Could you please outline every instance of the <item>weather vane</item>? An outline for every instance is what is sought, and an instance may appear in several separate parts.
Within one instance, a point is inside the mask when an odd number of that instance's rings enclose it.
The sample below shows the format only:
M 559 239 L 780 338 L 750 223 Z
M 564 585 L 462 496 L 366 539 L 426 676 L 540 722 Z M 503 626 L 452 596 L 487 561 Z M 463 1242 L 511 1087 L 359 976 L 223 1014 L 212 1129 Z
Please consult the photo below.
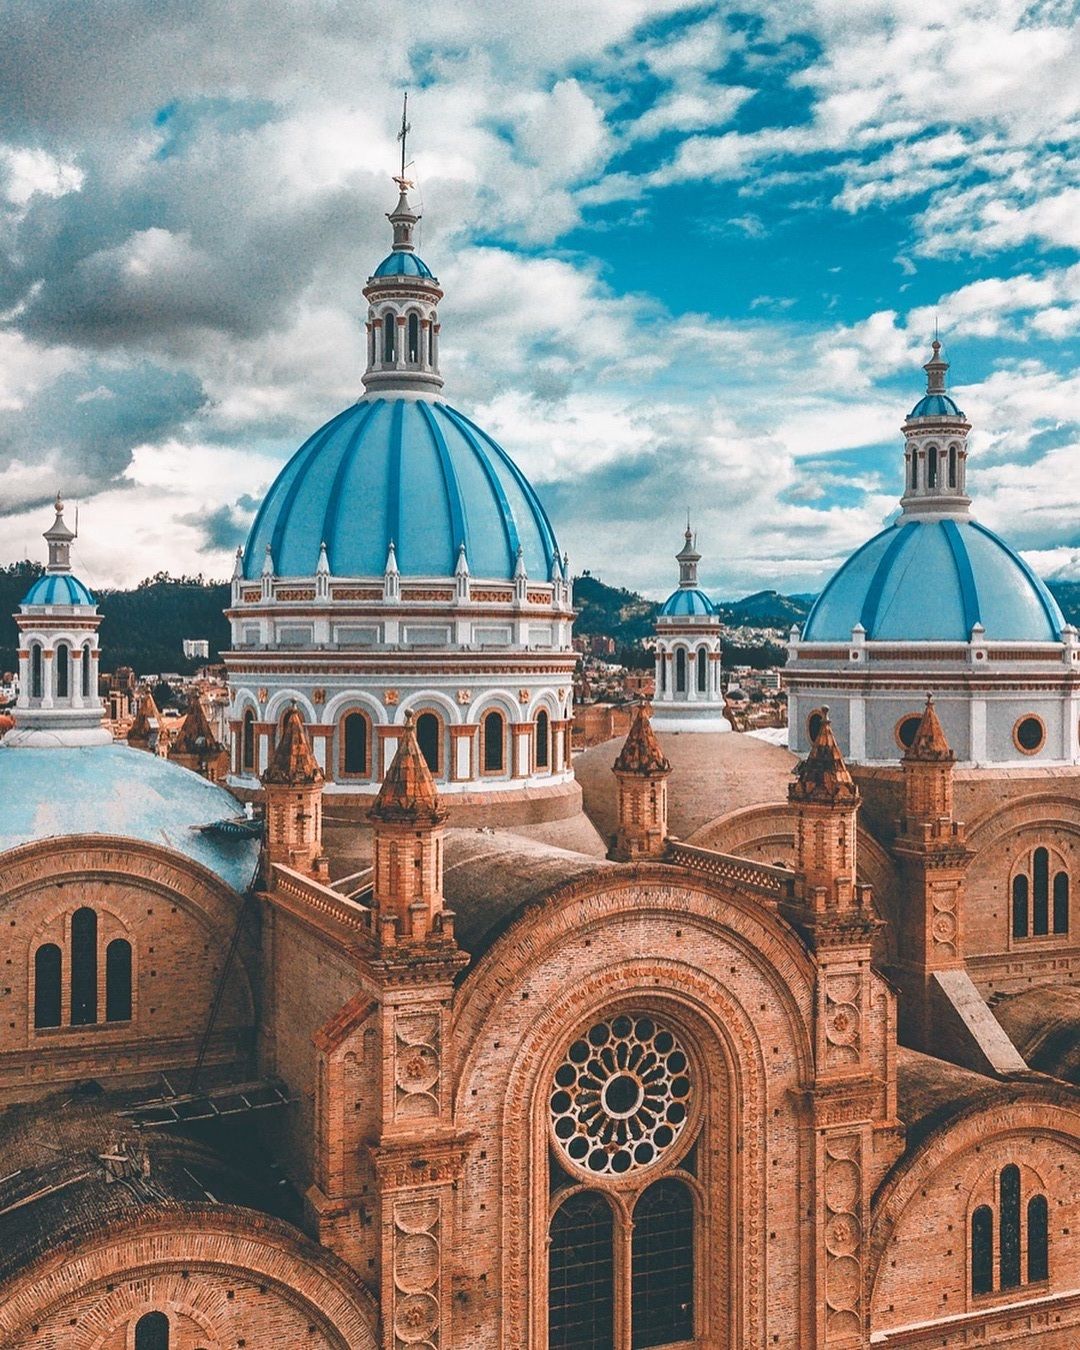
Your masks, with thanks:
M 412 127 L 407 120 L 407 107 L 408 95 L 406 90 L 404 95 L 401 127 L 396 137 L 401 143 L 401 166 L 400 175 L 395 180 L 403 190 L 412 185 L 406 178 L 406 152 L 407 136 Z

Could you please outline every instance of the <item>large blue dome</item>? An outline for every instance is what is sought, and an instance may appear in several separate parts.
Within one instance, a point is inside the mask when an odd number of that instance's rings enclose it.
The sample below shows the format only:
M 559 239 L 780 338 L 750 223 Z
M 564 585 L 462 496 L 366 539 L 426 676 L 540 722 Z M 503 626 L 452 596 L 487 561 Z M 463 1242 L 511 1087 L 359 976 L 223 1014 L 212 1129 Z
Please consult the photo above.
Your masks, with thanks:
M 96 606 L 96 601 L 85 585 L 70 573 L 46 573 L 34 583 L 21 602 L 24 606 Z
M 689 616 L 709 616 L 716 613 L 716 608 L 712 601 L 698 588 L 680 588 L 669 596 L 659 611 L 660 616 L 674 617 Z
M 982 623 L 987 639 L 1003 641 L 1058 642 L 1066 622 L 1055 600 L 1027 564 L 994 533 L 975 521 L 936 517 L 917 519 L 903 517 L 862 546 L 835 574 L 816 601 L 803 629 L 803 641 L 849 642 L 854 625 L 861 622 L 868 640 L 968 642 L 974 624 Z
M 311 436 L 288 462 L 268 492 L 250 532 L 245 551 L 245 575 L 259 577 L 268 543 L 277 576 L 313 576 L 317 567 L 321 542 L 325 540 L 331 573 L 340 576 L 382 576 L 392 540 L 401 574 L 414 576 L 451 575 L 464 541 L 470 572 L 477 577 L 511 579 L 520 545 L 528 575 L 546 581 L 558 549 L 552 527 L 534 490 L 503 448 L 468 419 L 442 402 L 376 397 L 349 407 Z

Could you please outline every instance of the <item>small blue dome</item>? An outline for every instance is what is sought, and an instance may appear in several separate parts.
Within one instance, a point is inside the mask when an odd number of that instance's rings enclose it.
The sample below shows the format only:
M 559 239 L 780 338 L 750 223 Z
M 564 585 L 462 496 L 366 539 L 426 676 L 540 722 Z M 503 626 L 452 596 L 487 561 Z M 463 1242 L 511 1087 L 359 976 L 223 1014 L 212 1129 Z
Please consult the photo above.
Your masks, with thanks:
M 6 806 L 0 817 L 0 853 L 35 840 L 84 834 L 114 836 L 156 844 L 185 855 L 210 870 L 235 889 L 243 892 L 252 882 L 259 855 L 259 840 L 246 835 L 236 837 L 199 828 L 242 815 L 240 803 L 225 789 L 162 757 L 115 743 L 92 747 L 0 748 L 0 795 Z
M 1054 598 L 1026 563 L 992 531 L 972 520 L 902 518 L 863 545 L 835 574 L 816 601 L 804 626 L 803 641 L 849 642 L 854 625 L 861 623 L 869 640 L 967 642 L 975 623 L 982 623 L 987 639 L 1005 641 L 1058 642 L 1066 622 Z
M 934 417 L 943 416 L 964 418 L 964 414 L 949 395 L 937 393 L 925 395 L 915 406 L 909 414 L 909 418 Z
M 406 251 L 396 251 L 387 256 L 374 271 L 373 277 L 400 276 L 413 276 L 434 279 L 434 274 L 417 254 Z
M 671 594 L 660 609 L 660 616 L 707 616 L 716 614 L 716 608 L 712 601 L 698 588 L 680 588 Z
M 47 573 L 37 580 L 24 597 L 21 603 L 28 606 L 83 606 L 94 607 L 97 601 L 82 582 L 69 573 L 51 574 Z
M 453 573 L 463 541 L 471 575 L 492 579 L 512 579 L 520 546 L 528 575 L 546 581 L 559 546 L 536 492 L 504 450 L 470 420 L 444 403 L 398 398 L 377 398 L 354 403 L 309 438 L 286 465 L 268 492 L 251 529 L 245 551 L 245 575 L 259 577 L 268 543 L 276 575 L 314 576 L 321 542 L 325 540 L 331 573 L 338 576 L 382 576 L 391 540 L 401 575 L 446 577 Z

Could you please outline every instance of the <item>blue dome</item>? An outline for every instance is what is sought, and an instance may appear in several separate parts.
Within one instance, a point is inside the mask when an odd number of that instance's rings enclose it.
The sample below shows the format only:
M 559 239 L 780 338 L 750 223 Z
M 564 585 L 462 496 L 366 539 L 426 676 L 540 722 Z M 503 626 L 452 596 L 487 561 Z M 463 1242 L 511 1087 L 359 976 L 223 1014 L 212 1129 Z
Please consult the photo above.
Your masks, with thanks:
M 934 417 L 943 416 L 964 418 L 964 414 L 949 395 L 939 394 L 926 394 L 915 406 L 909 414 L 909 418 Z
M 396 251 L 387 256 L 374 271 L 373 277 L 400 276 L 413 276 L 433 279 L 433 273 L 417 254 L 406 251 Z
M 716 608 L 712 601 L 700 590 L 695 588 L 680 588 L 671 594 L 660 609 L 660 616 L 707 616 L 716 614 Z
M 836 573 L 816 601 L 804 627 L 803 641 L 849 642 L 854 625 L 861 623 L 869 640 L 968 642 L 973 625 L 981 622 L 990 640 L 1044 642 L 1059 641 L 1065 620 L 1055 600 L 1027 564 L 993 532 L 974 521 L 933 517 L 921 520 L 903 517 L 862 546 Z
M 247 889 L 253 878 L 259 854 L 259 839 L 201 831 L 198 827 L 242 815 L 241 805 L 225 789 L 159 756 L 118 744 L 89 747 L 0 748 L 0 797 L 6 804 L 0 816 L 0 852 L 40 839 L 84 834 L 117 836 L 161 845 L 199 862 L 239 892 Z
M 95 606 L 96 602 L 89 590 L 75 577 L 69 573 L 47 574 L 37 580 L 24 597 L 21 604 L 31 606 Z
M 326 542 L 330 571 L 337 576 L 382 576 L 391 540 L 402 575 L 450 576 L 464 541 L 471 575 L 493 579 L 511 579 L 520 543 L 529 576 L 546 581 L 558 549 L 554 533 L 536 493 L 504 450 L 463 415 L 441 402 L 378 397 L 350 406 L 309 438 L 286 465 L 267 494 L 248 536 L 244 571 L 249 578 L 259 577 L 269 543 L 276 575 L 312 576 L 317 568 L 321 540 Z

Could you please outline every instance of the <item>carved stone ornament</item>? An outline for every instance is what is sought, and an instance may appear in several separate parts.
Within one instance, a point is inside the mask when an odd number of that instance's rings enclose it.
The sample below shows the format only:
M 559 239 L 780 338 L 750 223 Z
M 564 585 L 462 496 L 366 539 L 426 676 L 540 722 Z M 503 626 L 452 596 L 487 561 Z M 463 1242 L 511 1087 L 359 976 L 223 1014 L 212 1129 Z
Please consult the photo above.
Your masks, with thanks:
M 384 702 L 387 706 L 394 706 L 398 704 L 399 700 L 399 693 L 397 689 L 386 689 L 383 696 Z
M 469 704 L 472 699 L 472 693 L 470 689 L 464 688 L 457 689 L 456 698 L 458 704 L 464 706 Z
M 326 692 L 324 688 L 319 687 L 312 690 L 312 701 L 315 705 L 320 706 L 324 704 L 326 700 Z

